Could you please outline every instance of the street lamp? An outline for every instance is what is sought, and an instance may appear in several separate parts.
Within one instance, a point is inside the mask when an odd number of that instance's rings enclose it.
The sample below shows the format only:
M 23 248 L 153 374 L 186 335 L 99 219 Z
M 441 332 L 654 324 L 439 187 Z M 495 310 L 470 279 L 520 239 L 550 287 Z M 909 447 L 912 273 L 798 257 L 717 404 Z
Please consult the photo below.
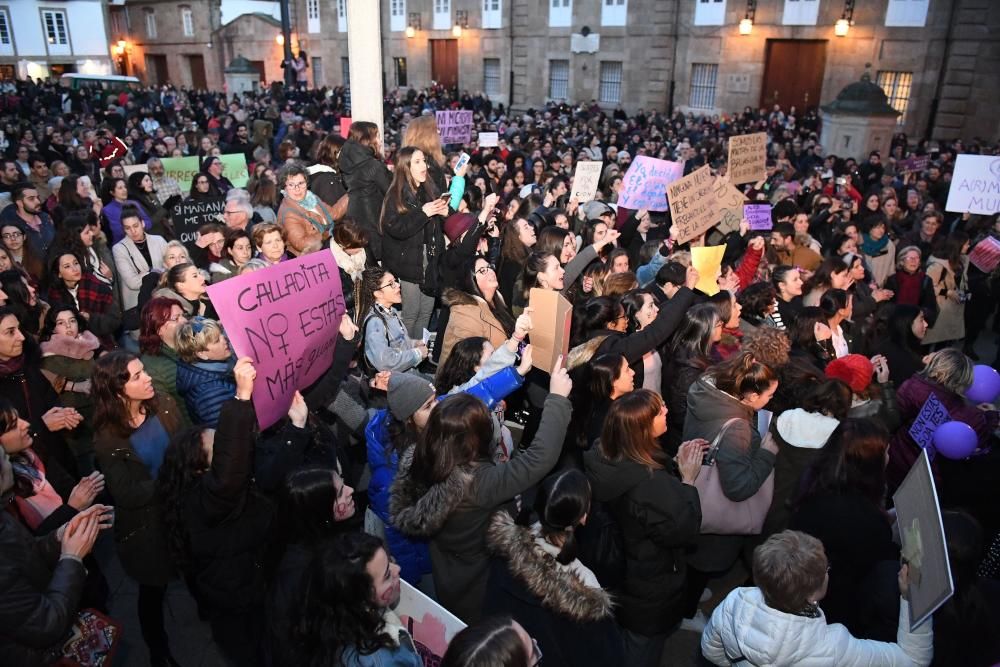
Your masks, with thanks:
M 465 10 L 456 10 L 456 22 L 452 29 L 452 35 L 457 38 L 461 38 L 463 29 L 468 28 L 468 12 Z
M 746 12 L 744 18 L 739 23 L 739 35 L 750 35 L 752 31 L 756 8 L 757 3 L 756 0 L 747 0 Z
M 408 23 L 405 31 L 406 37 L 411 39 L 415 36 L 417 31 L 421 30 L 422 27 L 421 22 L 421 16 L 419 12 L 409 12 Z
M 855 0 L 845 0 L 844 11 L 843 9 L 842 17 L 835 22 L 834 31 L 836 36 L 841 37 L 847 36 L 850 26 L 853 21 L 853 14 L 855 7 Z

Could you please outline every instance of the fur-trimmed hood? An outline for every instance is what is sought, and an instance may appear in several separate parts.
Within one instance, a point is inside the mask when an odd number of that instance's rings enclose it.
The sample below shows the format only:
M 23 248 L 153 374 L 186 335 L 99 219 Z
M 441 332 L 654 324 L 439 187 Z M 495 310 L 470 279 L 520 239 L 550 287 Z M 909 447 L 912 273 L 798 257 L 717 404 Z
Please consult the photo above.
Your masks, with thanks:
M 61 356 L 79 360 L 86 360 L 93 359 L 96 350 L 100 348 L 100 341 L 92 332 L 84 331 L 75 338 L 60 334 L 53 334 L 50 339 L 40 344 L 43 356 Z
M 508 512 L 500 511 L 492 516 L 487 536 L 487 543 L 490 551 L 507 562 L 510 573 L 527 588 L 530 593 L 539 598 L 543 607 L 580 623 L 595 622 L 613 615 L 613 601 L 608 591 L 586 585 L 573 571 L 560 565 L 555 558 L 536 544 L 535 537 L 530 529 L 516 525 Z
M 473 479 L 473 475 L 470 466 L 460 466 L 455 468 L 446 480 L 426 488 L 410 476 L 415 446 L 411 446 L 400 456 L 398 471 L 392 485 L 389 506 L 390 522 L 400 531 L 410 537 L 428 538 L 437 533 L 465 497 Z
M 443 303 L 450 307 L 463 306 L 468 306 L 489 307 L 482 298 L 472 295 L 460 290 L 452 288 L 446 288 L 442 294 L 442 299 Z

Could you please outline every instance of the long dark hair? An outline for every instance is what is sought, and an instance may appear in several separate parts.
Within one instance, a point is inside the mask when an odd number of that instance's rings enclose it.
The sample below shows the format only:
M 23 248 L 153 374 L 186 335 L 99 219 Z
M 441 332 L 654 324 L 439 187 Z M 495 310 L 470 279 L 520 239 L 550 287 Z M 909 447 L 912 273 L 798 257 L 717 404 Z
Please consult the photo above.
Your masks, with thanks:
M 357 308 L 353 318 L 359 325 L 363 327 L 363 321 L 376 302 L 374 292 L 379 290 L 381 283 L 388 271 L 379 266 L 372 266 L 363 271 L 356 300 Z M 364 331 L 361 332 L 363 338 Z
M 453 388 L 465 383 L 474 376 L 481 360 L 484 346 L 488 341 L 482 337 L 470 337 L 461 340 L 454 345 L 446 361 L 439 367 L 433 383 L 443 393 L 447 393 Z
M 15 497 L 28 498 L 35 495 L 34 483 L 41 479 L 41 473 L 21 451 L 8 456 L 13 474 L 13 484 L 11 491 Z M 0 436 L 17 427 L 20 414 L 10 401 L 5 398 L 0 398 Z M 5 492 L 2 499 L 8 499 Z
M 185 501 L 195 483 L 210 467 L 209 461 L 203 447 L 204 427 L 191 427 L 173 437 L 165 452 L 155 483 L 158 496 L 163 502 L 163 518 L 167 539 L 167 548 L 178 567 L 183 569 L 190 564 L 190 537 L 184 526 L 183 519 Z
M 383 612 L 374 601 L 374 583 L 367 570 L 368 563 L 385 547 L 381 539 L 364 533 L 348 532 L 321 544 L 310 568 L 302 604 L 294 606 L 291 622 L 291 644 L 301 648 L 300 664 L 316 667 L 327 667 L 338 663 L 344 650 L 352 647 L 363 655 L 369 655 L 382 648 L 396 647 L 396 642 L 386 633 Z
M 19 269 L 10 269 L 0 273 L 0 287 L 8 297 L 4 310 L 17 316 L 22 332 L 33 336 L 38 334 L 40 327 L 41 312 L 43 307 L 41 300 L 36 297 L 36 302 L 35 306 L 30 306 L 30 295 L 26 281 L 27 277 Z
M 311 466 L 295 470 L 288 475 L 279 492 L 278 501 L 278 516 L 284 517 L 282 523 L 286 544 L 297 543 L 314 544 L 341 533 L 348 521 L 338 521 L 334 519 L 333 508 L 337 499 L 337 489 L 333 475 L 339 476 L 336 471 L 327 467 Z
M 669 353 L 670 361 L 674 363 L 683 362 L 705 369 L 709 364 L 714 330 L 721 318 L 718 309 L 710 303 L 696 305 L 688 311 L 681 327 L 674 336 L 670 344 Z
M 124 387 L 129 379 L 128 365 L 139 357 L 122 350 L 116 350 L 97 358 L 93 369 L 91 395 L 95 403 L 94 418 L 94 432 L 99 434 L 106 429 L 119 436 L 126 437 L 132 432 L 129 415 L 123 393 Z M 143 402 L 142 407 L 148 418 L 158 413 L 156 396 Z
M 850 418 L 842 421 L 829 438 L 807 476 L 809 481 L 803 495 L 803 499 L 822 493 L 841 493 L 851 491 L 858 492 L 879 509 L 884 509 L 887 491 L 885 471 L 885 453 L 889 445 L 889 433 L 881 424 L 872 420 Z
M 452 639 L 439 667 L 529 667 L 530 657 L 520 636 L 514 626 L 513 618 L 509 615 L 500 615 L 486 618 L 463 629 Z
M 541 536 L 551 543 L 551 538 L 557 537 L 565 538 L 556 559 L 559 563 L 565 565 L 576 559 L 578 550 L 574 530 L 590 509 L 591 497 L 591 487 L 586 477 L 581 471 L 571 468 L 548 476 L 539 487 L 535 498 L 534 513 L 541 527 Z
M 509 336 L 513 334 L 515 321 L 507 305 L 504 301 L 498 288 L 491 300 L 486 300 L 476 281 L 475 267 L 477 260 L 489 261 L 482 255 L 476 255 L 464 265 L 457 287 L 461 290 L 469 294 L 483 299 L 494 316 L 503 327 L 506 335 Z
M 89 251 L 81 239 L 81 234 L 87 226 L 98 226 L 98 220 L 96 214 L 90 209 L 72 213 L 64 219 L 49 250 L 49 259 L 51 260 L 58 255 L 70 253 L 76 256 L 83 271 L 90 271 L 89 256 Z
M 416 447 L 410 472 L 414 479 L 428 486 L 445 481 L 455 468 L 477 460 L 489 460 L 491 455 L 490 449 L 492 441 L 492 422 L 489 411 L 480 399 L 469 394 L 461 393 L 445 398 L 434 407 Z
M 432 178 L 428 175 L 423 184 L 417 184 L 413 179 L 410 169 L 413 154 L 421 149 L 411 146 L 405 146 L 397 153 L 393 173 L 393 177 L 385 197 L 379 223 L 379 231 L 384 233 L 386 214 L 390 207 L 394 207 L 397 213 L 404 213 L 409 210 L 408 201 L 413 197 L 417 198 L 418 203 L 422 203 L 418 191 L 422 190 L 424 194 L 423 201 L 432 201 L 438 194 Z
M 950 269 L 956 274 L 956 283 L 960 283 L 960 276 L 962 269 L 962 249 L 965 243 L 969 242 L 969 236 L 965 232 L 959 231 L 954 231 L 936 244 L 932 252 L 932 256 L 938 258 L 947 259 Z
M 87 320 L 81 314 L 77 307 L 68 303 L 52 303 L 46 314 L 44 325 L 39 336 L 41 342 L 49 341 L 54 334 L 57 319 L 59 314 L 63 312 L 69 312 L 76 318 L 78 326 L 79 333 L 87 332 Z
M 830 288 L 833 273 L 843 273 L 850 270 L 850 265 L 838 256 L 826 258 L 816 271 L 803 286 L 803 294 L 807 294 L 814 289 L 823 288 Z

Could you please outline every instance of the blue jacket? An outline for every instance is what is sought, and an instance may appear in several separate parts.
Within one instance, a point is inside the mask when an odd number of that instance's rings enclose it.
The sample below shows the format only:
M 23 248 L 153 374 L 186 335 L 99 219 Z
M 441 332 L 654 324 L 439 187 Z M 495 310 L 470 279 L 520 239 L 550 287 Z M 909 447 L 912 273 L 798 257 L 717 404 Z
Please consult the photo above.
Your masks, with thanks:
M 233 374 L 233 360 L 227 361 L 200 361 L 190 364 L 180 360 L 177 365 L 176 378 L 177 393 L 183 397 L 193 424 L 215 428 L 218 422 L 222 404 L 235 395 L 236 386 Z
M 367 458 L 371 473 L 368 491 L 370 507 L 385 524 L 386 538 L 390 553 L 401 567 L 401 577 L 414 585 L 418 584 L 422 576 L 431 572 L 430 555 L 426 541 L 408 539 L 389 522 L 389 507 L 390 489 L 395 478 L 398 465 L 398 452 L 389 452 L 390 443 L 387 428 L 391 418 L 386 408 L 374 413 L 366 427 Z M 511 367 L 507 367 L 467 390 L 468 393 L 479 398 L 491 409 L 502 399 L 523 385 L 523 378 Z M 440 401 L 448 396 L 438 396 Z

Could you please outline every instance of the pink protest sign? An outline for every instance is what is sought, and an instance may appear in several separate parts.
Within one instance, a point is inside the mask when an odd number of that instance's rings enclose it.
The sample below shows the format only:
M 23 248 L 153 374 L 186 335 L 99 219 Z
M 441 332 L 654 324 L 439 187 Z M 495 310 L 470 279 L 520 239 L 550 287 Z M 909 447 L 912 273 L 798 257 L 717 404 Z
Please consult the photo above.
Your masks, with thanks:
M 618 204 L 627 208 L 637 210 L 664 211 L 668 208 L 666 195 L 667 185 L 681 178 L 683 174 L 684 167 L 683 163 L 666 161 L 645 156 L 637 156 L 623 178 L 623 188 L 618 198 Z
M 279 420 L 287 413 L 295 391 L 305 389 L 318 380 L 331 364 L 341 319 L 346 309 L 338 268 L 330 252 L 317 252 L 208 286 L 208 293 L 238 357 L 249 356 L 254 362 L 257 372 L 253 398 L 260 427 L 265 429 Z
M 473 122 L 473 112 L 465 110 L 436 111 L 436 121 L 439 131 L 442 144 L 463 144 L 470 141 Z
M 349 129 L 352 124 L 352 117 L 341 117 L 340 119 L 339 128 L 340 136 L 345 139 L 348 139 Z
M 1000 263 L 1000 242 L 991 236 L 987 236 L 980 241 L 973 249 L 969 256 L 970 262 L 977 268 L 985 273 L 992 273 Z

